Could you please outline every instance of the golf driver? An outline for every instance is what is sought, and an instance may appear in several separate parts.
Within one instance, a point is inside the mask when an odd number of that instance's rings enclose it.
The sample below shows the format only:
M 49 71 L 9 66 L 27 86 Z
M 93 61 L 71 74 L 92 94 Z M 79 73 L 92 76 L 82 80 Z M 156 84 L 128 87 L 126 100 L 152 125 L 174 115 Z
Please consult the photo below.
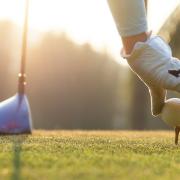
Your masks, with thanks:
M 0 134 L 21 134 L 23 133 L 28 134 L 32 132 L 32 122 L 30 108 L 25 92 L 26 78 L 25 70 L 26 58 L 27 41 L 28 25 L 28 16 L 29 4 L 29 0 L 26 0 L 25 7 L 26 5 L 25 14 L 24 25 L 23 29 L 22 50 L 21 63 L 20 72 L 18 78 L 18 90 L 17 94 L 10 98 L 0 103 Z

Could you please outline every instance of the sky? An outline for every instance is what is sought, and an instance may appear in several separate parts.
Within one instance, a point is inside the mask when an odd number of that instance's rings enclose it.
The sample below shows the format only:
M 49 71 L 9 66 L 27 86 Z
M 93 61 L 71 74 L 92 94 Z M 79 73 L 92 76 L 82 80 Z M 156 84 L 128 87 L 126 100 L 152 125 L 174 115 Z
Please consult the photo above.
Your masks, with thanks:
M 120 39 L 113 20 L 108 7 L 106 0 L 30 0 L 30 12 L 29 16 L 30 22 L 30 29 L 34 31 L 43 31 L 41 32 L 52 30 L 59 32 L 65 31 L 76 43 L 82 44 L 87 42 L 91 43 L 94 48 L 98 51 L 104 49 L 115 58 L 117 62 L 122 62 L 119 53 L 120 49 L 122 46 Z M 149 29 L 156 33 L 161 26 L 170 14 L 179 3 L 179 0 L 168 0 L 164 1 L 160 0 L 149 0 L 148 11 L 148 17 Z M 24 12 L 24 0 L 0 0 L 0 19 L 8 19 L 12 20 L 20 26 L 22 25 Z

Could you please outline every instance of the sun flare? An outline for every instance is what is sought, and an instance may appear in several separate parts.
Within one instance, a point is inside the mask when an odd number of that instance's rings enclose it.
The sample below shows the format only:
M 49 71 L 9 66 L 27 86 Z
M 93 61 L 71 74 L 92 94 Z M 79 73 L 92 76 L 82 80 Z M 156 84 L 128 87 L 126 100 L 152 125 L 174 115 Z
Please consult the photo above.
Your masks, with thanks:
M 96 49 L 100 49 L 105 48 L 109 52 L 117 59 L 119 59 L 119 50 L 122 45 L 117 31 L 108 7 L 106 0 L 30 0 L 29 24 L 30 30 L 39 31 L 47 31 L 52 30 L 60 32 L 63 31 L 67 33 L 76 42 L 81 44 L 87 42 L 91 43 Z M 167 4 L 163 3 L 163 8 L 161 14 L 156 15 L 159 11 L 159 7 L 161 4 L 161 0 L 150 0 L 149 3 L 149 25 L 156 33 L 166 18 L 179 2 L 179 0 L 167 0 Z M 0 19 L 9 19 L 21 26 L 23 23 L 25 0 L 0 0 Z

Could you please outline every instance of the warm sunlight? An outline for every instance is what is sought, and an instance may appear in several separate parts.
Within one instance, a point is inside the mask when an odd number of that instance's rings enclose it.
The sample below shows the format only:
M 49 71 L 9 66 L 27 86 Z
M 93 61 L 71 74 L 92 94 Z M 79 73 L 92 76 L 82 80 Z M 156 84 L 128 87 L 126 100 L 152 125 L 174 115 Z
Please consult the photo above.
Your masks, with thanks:
M 64 31 L 78 43 L 90 42 L 95 48 L 100 49 L 105 48 L 117 59 L 119 59 L 119 50 L 121 45 L 118 34 L 117 32 L 105 0 L 30 0 L 30 28 L 34 30 L 43 31 L 53 30 L 58 31 Z M 159 6 L 163 2 L 159 0 L 151 0 L 149 4 L 149 24 L 150 28 L 157 32 L 160 27 L 171 12 L 179 2 L 179 0 L 168 0 L 164 4 L 159 15 Z M 0 19 L 10 19 L 19 25 L 21 25 L 23 16 L 24 8 L 24 0 L 0 0 Z

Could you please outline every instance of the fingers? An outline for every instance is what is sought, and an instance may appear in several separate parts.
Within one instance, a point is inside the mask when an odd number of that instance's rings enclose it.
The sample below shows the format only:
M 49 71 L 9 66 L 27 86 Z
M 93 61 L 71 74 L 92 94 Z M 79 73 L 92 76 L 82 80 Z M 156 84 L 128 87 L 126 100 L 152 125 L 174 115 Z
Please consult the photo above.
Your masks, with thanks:
M 163 88 L 156 87 L 150 88 L 149 86 L 149 90 L 151 99 L 151 109 L 152 115 L 156 116 L 160 114 L 164 105 L 166 98 L 166 90 L 162 89 Z

